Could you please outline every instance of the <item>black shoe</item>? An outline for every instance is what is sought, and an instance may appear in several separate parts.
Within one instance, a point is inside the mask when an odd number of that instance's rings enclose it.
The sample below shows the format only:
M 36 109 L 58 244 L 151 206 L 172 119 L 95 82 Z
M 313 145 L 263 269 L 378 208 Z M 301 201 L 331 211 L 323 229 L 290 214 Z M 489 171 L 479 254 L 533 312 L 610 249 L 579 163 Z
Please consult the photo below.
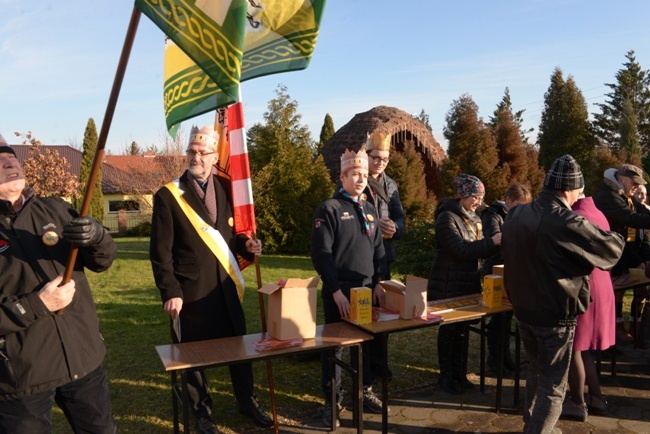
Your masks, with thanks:
M 259 427 L 268 428 L 274 426 L 273 420 L 261 409 L 259 404 L 255 397 L 251 397 L 251 405 L 248 409 L 242 410 L 240 408 L 240 413 L 244 415 L 249 417 L 255 425 Z
M 366 388 L 363 393 L 363 402 L 364 408 L 368 411 L 372 413 L 378 414 L 382 414 L 383 410 L 382 402 L 376 395 L 371 388 Z M 390 408 L 388 406 L 386 411 L 390 412 Z
M 323 410 L 322 423 L 323 421 L 324 426 L 331 428 L 332 426 L 332 404 L 326 401 Z M 340 427 L 340 420 L 339 416 L 340 412 L 340 407 L 341 406 L 337 405 L 335 416 L 335 427 Z
M 456 384 L 458 389 L 461 390 L 471 390 L 475 387 L 473 383 L 464 376 L 459 377 L 461 378 L 456 378 L 455 380 L 455 384 Z
M 197 429 L 200 434 L 220 434 L 216 426 L 213 421 L 210 417 L 201 417 L 197 419 Z
M 504 358 L 504 370 L 510 371 L 511 372 L 515 372 L 517 368 L 515 361 L 511 358 L 510 354 L 506 354 Z
M 461 393 L 455 381 L 451 375 L 443 375 L 439 377 L 439 385 L 444 391 L 453 395 L 460 395 Z

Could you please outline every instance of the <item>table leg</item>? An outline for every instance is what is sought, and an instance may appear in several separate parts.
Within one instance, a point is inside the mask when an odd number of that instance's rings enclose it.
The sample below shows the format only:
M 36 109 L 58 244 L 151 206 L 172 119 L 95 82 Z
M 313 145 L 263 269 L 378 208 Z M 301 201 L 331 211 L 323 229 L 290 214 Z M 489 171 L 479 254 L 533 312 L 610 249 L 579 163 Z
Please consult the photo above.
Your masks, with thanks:
M 363 433 L 363 399 L 362 390 L 363 386 L 362 382 L 363 376 L 363 356 L 360 345 L 350 346 L 350 358 L 353 375 L 353 424 L 357 429 L 357 433 Z
M 520 382 L 521 350 L 521 343 L 520 336 L 517 324 L 515 324 L 515 361 L 516 367 L 514 375 L 514 392 L 513 405 L 516 409 L 518 407 L 519 397 Z
M 190 427 L 189 404 L 189 396 L 187 384 L 187 372 L 183 370 L 181 373 L 182 400 L 183 414 L 183 430 L 184 434 L 190 434 Z
M 496 413 L 500 412 L 502 397 L 503 369 L 504 361 L 504 347 L 506 324 L 506 320 L 501 320 L 500 324 L 498 336 L 499 341 L 498 348 L 498 370 L 497 375 L 496 398 L 496 403 L 495 407 Z
M 480 391 L 485 393 L 485 364 L 486 342 L 487 333 L 485 317 L 481 317 L 480 334 Z
M 384 333 L 377 336 L 380 340 L 382 359 L 381 363 L 382 371 L 382 419 L 382 433 L 386 434 L 388 431 L 388 360 L 388 335 Z
M 337 389 L 335 385 L 336 383 L 336 374 L 335 369 L 336 369 L 334 360 L 335 356 L 335 351 L 330 349 L 328 360 L 330 372 L 331 397 L 331 415 L 330 413 L 331 421 L 331 431 L 333 432 L 337 430 L 336 423 L 336 418 L 338 411 Z
M 172 400 L 173 420 L 174 434 L 179 434 L 180 430 L 179 425 L 178 402 L 178 398 L 177 391 L 178 389 L 177 372 L 172 370 L 171 375 L 171 386 Z

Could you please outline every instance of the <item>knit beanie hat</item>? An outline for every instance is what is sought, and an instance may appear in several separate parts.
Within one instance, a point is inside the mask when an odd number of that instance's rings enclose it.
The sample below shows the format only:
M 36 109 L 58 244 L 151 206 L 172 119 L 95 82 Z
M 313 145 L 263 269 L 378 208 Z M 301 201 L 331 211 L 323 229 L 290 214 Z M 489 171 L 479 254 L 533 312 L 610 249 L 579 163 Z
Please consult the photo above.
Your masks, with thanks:
M 569 154 L 565 154 L 554 161 L 547 173 L 544 183 L 544 187 L 554 190 L 565 191 L 577 190 L 584 187 L 584 179 L 579 165 L 575 159 Z
M 479 178 L 471 175 L 461 173 L 457 177 L 453 182 L 453 184 L 457 190 L 457 195 L 461 198 L 472 196 L 485 196 L 485 189 L 484 185 Z

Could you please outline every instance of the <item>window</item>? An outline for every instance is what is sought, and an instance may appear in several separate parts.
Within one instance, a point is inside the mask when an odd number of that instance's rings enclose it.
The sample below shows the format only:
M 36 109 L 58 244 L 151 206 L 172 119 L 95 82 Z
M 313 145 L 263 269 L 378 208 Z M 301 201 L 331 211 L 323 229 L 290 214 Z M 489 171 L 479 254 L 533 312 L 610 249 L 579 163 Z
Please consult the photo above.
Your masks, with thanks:
M 109 201 L 109 213 L 115 213 L 121 210 L 124 210 L 128 212 L 136 212 L 140 211 L 140 205 L 137 201 L 131 200 L 125 200 L 121 201 Z

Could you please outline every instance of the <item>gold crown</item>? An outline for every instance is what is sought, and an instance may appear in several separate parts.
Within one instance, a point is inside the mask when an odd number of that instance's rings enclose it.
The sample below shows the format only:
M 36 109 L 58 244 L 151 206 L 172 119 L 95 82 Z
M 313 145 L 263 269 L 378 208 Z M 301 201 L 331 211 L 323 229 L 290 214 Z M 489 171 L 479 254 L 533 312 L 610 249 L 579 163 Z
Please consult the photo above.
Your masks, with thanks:
M 368 169 L 368 159 L 365 147 L 362 147 L 357 153 L 353 152 L 355 151 L 347 150 L 341 155 L 341 174 L 352 168 L 363 168 Z
M 374 150 L 383 151 L 389 151 L 391 143 L 391 135 L 377 132 L 373 132 L 372 134 L 368 134 L 366 145 L 368 151 Z
M 196 126 L 193 126 L 191 130 L 188 146 L 192 144 L 201 144 L 213 149 L 216 149 L 219 139 L 219 134 L 210 127 L 205 126 L 200 129 Z

